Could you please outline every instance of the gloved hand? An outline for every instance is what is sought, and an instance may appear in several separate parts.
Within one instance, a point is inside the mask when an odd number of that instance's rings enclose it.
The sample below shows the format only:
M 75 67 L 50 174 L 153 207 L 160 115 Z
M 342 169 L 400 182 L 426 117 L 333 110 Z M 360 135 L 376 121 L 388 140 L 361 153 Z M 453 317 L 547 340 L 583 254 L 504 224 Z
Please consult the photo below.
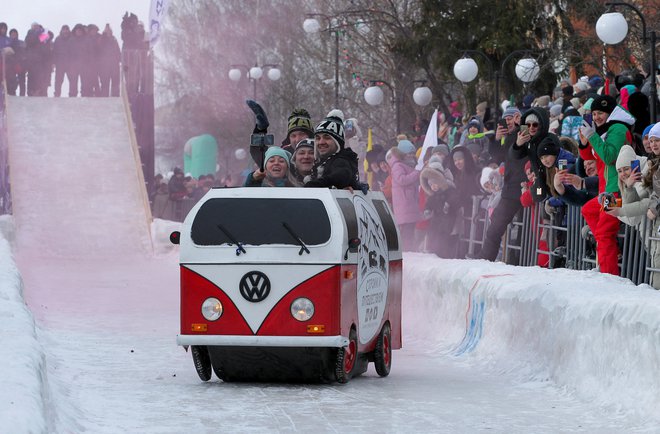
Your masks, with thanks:
M 263 134 L 267 133 L 269 122 L 266 114 L 263 109 L 256 101 L 250 100 L 245 100 L 250 109 L 254 112 L 256 119 L 255 127 L 252 134 Z
M 579 130 L 582 135 L 587 139 L 589 139 L 595 132 L 595 130 L 591 124 L 590 124 L 585 120 L 583 120 L 582 126 L 579 127 Z

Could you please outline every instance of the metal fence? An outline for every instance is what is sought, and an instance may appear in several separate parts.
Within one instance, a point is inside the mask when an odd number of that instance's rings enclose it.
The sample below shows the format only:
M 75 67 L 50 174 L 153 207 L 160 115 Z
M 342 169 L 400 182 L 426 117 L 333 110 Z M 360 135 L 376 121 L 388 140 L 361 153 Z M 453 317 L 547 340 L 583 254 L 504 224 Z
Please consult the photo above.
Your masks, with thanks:
M 9 169 L 8 140 L 6 102 L 7 88 L 4 73 L 5 56 L 3 52 L 0 56 L 0 71 L 2 71 L 0 85 L 0 214 L 11 214 L 12 208 L 10 188 Z
M 502 261 L 512 265 L 529 266 L 538 265 L 539 255 L 548 255 L 548 268 L 567 268 L 579 270 L 588 270 L 596 267 L 595 242 L 581 213 L 581 208 L 569 205 L 564 208 L 560 216 L 550 216 L 546 213 L 542 204 L 536 204 L 532 207 L 524 208 L 509 225 L 504 235 L 499 257 Z M 618 234 L 620 254 L 619 264 L 621 276 L 629 279 L 636 284 L 650 283 L 651 274 L 660 270 L 651 266 L 651 248 L 660 241 L 660 235 L 653 233 L 653 222 L 645 218 L 638 228 L 622 223 Z M 489 223 L 488 214 L 480 205 L 483 197 L 473 197 L 472 215 L 464 216 L 469 229 L 460 240 L 464 246 L 463 250 L 473 254 L 483 243 Z M 541 248 L 541 240 L 546 242 L 547 248 Z

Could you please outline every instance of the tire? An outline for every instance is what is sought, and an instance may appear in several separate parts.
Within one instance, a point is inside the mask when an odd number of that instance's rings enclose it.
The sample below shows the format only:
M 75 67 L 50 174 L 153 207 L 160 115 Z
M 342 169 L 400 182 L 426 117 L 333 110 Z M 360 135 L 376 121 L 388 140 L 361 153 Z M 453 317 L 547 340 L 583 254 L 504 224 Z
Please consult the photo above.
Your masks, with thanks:
M 191 351 L 195 368 L 198 375 L 201 380 L 205 382 L 210 380 L 212 375 L 212 369 L 210 357 L 208 350 L 206 346 L 191 346 Z
M 358 344 L 356 331 L 352 328 L 349 334 L 349 342 L 348 346 L 338 349 L 337 354 L 335 368 L 335 379 L 340 383 L 347 383 L 351 378 L 356 365 L 358 353 L 357 352 Z
M 380 377 L 384 377 L 389 375 L 391 367 L 392 359 L 391 334 L 391 329 L 389 323 L 385 323 L 378 336 L 374 353 L 374 363 L 376 371 Z

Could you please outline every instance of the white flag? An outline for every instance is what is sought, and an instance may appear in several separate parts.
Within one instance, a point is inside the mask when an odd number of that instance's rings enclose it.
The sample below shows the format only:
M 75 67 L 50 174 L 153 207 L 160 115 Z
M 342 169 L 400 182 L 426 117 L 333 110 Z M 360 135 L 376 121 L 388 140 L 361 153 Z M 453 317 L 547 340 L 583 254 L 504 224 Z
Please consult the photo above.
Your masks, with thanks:
M 153 47 L 156 43 L 160 35 L 161 27 L 166 15 L 168 6 L 169 4 L 169 0 L 151 0 L 150 14 L 149 25 L 149 32 L 150 45 Z
M 421 171 L 424 165 L 424 158 L 429 148 L 437 146 L 437 136 L 438 132 L 437 125 L 437 120 L 438 110 L 436 109 L 433 114 L 428 127 L 418 162 L 415 168 L 416 170 Z

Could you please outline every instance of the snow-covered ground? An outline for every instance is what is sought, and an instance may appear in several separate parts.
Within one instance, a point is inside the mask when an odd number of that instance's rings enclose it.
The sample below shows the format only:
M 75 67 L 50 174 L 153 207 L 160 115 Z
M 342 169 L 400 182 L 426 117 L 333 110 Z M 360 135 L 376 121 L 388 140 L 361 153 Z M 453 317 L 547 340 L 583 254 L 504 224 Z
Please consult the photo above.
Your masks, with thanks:
M 167 244 L 167 236 L 177 224 L 156 220 L 153 225 L 155 257 L 99 259 L 91 251 L 87 258 L 35 260 L 32 252 L 18 250 L 15 263 L 9 246 L 15 236 L 11 217 L 0 218 L 0 358 L 0 433 L 138 432 L 169 433 L 192 432 L 496 432 L 657 432 L 660 426 L 660 295 L 648 286 L 637 287 L 624 280 L 596 273 L 514 267 L 482 261 L 442 260 L 430 255 L 408 254 L 404 255 L 403 349 L 395 352 L 391 375 L 382 379 L 372 369 L 346 385 L 226 384 L 216 379 L 204 384 L 197 378 L 190 356 L 174 343 L 178 328 L 178 268 L 176 247 Z

